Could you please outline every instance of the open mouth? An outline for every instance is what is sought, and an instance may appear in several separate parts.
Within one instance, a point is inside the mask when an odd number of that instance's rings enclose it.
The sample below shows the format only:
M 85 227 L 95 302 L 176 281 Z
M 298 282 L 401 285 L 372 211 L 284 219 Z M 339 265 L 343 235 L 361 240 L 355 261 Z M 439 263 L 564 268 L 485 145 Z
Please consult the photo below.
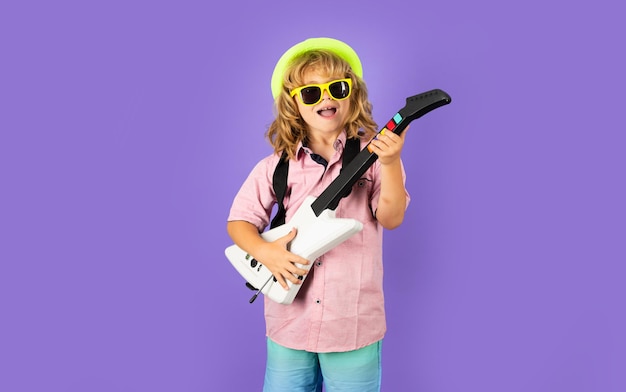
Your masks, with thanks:
M 328 117 L 332 116 L 336 113 L 337 109 L 335 108 L 330 107 L 328 108 L 323 108 L 317 111 L 318 114 L 324 117 Z

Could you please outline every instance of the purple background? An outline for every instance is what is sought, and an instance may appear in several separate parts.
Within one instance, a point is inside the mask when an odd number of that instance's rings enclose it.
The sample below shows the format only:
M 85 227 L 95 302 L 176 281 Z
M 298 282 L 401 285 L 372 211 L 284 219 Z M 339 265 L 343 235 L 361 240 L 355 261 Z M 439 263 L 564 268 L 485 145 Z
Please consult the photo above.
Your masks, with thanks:
M 0 390 L 9 392 L 36 391 L 260 391 L 264 366 L 264 328 L 261 303 L 247 304 L 250 293 L 222 253 L 229 244 L 224 225 L 232 197 L 254 163 L 271 151 L 262 135 L 272 118 L 269 78 L 276 60 L 290 45 L 312 36 L 331 36 L 347 41 L 361 55 L 377 122 L 384 123 L 404 104 L 404 97 L 434 88 L 445 89 L 454 102 L 412 123 L 403 156 L 412 200 L 403 227 L 385 234 L 386 296 L 389 329 L 384 345 L 384 391 L 569 391 L 626 391 L 625 241 L 625 154 L 623 18 L 616 1 L 381 1 L 369 6 L 362 1 L 271 2 L 133 1 L 40 1 L 4 2 L 0 7 L 0 262 Z

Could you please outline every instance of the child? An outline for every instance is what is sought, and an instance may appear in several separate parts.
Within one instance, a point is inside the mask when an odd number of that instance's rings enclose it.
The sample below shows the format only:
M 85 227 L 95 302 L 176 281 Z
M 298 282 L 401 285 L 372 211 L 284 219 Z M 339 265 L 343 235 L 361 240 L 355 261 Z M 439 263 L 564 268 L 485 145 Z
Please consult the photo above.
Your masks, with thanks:
M 306 272 L 293 263 L 313 264 L 294 302 L 284 306 L 265 298 L 265 315 L 268 348 L 264 391 L 321 391 L 323 383 L 327 391 L 380 391 L 381 345 L 386 328 L 383 293 L 382 228 L 393 229 L 401 224 L 409 199 L 404 185 L 405 175 L 400 156 L 406 131 L 400 136 L 388 131 L 369 145 L 378 158 L 336 208 L 336 216 L 356 219 L 363 224 L 363 230 L 317 259 L 308 261 L 288 251 L 287 246 L 297 234 L 297 228 L 275 242 L 266 242 L 259 234 L 267 227 L 276 198 L 272 185 L 274 169 L 284 152 L 289 160 L 288 186 L 284 202 L 287 223 L 307 196 L 318 196 L 339 174 L 342 164 L 342 155 L 348 138 L 359 138 L 362 149 L 378 130 L 372 116 L 359 58 L 352 48 L 340 41 L 328 38 L 312 38 L 297 44 L 284 53 L 274 69 L 272 88 L 277 115 L 266 134 L 275 151 L 256 165 L 234 199 L 228 219 L 227 230 L 234 243 L 267 267 L 283 287 L 287 288 L 286 280 L 300 285 L 298 277 Z

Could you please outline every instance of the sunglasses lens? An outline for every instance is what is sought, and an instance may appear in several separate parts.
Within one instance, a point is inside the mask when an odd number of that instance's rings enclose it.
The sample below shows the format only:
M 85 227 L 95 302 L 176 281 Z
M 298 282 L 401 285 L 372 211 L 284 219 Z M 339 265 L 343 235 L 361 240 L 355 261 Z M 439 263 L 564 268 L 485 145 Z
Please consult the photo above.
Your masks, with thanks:
M 349 96 L 350 90 L 348 83 L 345 81 L 338 81 L 331 84 L 330 84 L 328 89 L 333 98 L 338 99 L 343 99 Z
M 304 104 L 309 105 L 317 103 L 320 100 L 321 96 L 321 90 L 319 87 L 315 86 L 310 86 L 312 87 L 303 88 L 300 93 L 302 101 Z
M 299 94 L 304 105 L 314 105 L 321 101 L 322 97 L 322 88 L 327 89 L 331 97 L 338 100 L 346 99 L 350 94 L 350 84 L 344 80 L 338 80 L 340 81 L 335 81 L 327 85 L 326 84 L 318 85 L 312 85 L 301 88 Z

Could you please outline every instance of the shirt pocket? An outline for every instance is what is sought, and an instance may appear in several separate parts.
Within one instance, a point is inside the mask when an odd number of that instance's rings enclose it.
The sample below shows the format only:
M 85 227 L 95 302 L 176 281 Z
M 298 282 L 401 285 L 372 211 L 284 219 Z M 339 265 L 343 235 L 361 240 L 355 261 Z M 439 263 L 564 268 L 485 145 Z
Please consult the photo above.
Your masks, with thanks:
M 352 189 L 353 193 L 360 198 L 366 198 L 368 201 L 372 194 L 373 182 L 369 177 L 362 177 L 353 184 Z
M 372 207 L 372 198 L 374 190 L 374 182 L 369 176 L 363 176 L 356 181 L 352 186 L 350 194 L 347 198 L 346 209 L 344 213 L 349 216 L 360 220 L 371 219 L 373 218 Z

